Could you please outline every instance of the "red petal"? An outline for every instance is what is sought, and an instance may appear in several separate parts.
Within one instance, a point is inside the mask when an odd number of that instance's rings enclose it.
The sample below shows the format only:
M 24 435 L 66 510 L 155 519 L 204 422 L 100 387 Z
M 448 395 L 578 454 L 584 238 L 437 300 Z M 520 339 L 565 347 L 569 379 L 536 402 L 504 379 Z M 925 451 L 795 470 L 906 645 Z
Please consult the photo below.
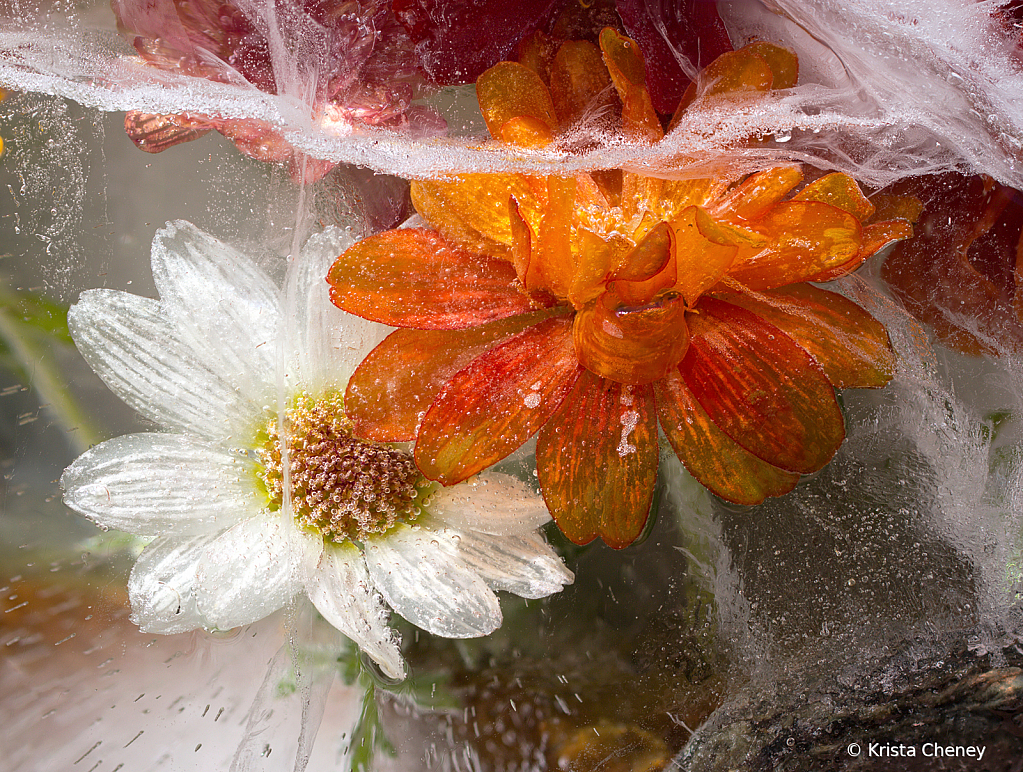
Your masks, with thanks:
M 536 455 L 538 475 L 545 501 L 560 529 L 574 543 L 585 544 L 600 536 L 609 546 L 619 549 L 630 545 L 642 532 L 650 511 L 658 464 L 657 426 L 652 386 L 629 387 L 584 372 L 556 415 L 543 427 L 538 438 Z
M 434 82 L 442 84 L 472 83 L 487 68 L 507 57 L 516 43 L 543 25 L 550 11 L 557 3 L 553 0 L 475 0 L 463 3 L 449 0 L 391 0 L 394 14 L 416 43 L 426 71 Z
M 392 333 L 363 360 L 350 380 L 345 398 L 346 412 L 354 424 L 354 431 L 357 435 L 380 442 L 405 442 L 414 440 L 418 423 L 451 377 L 493 346 L 540 320 L 536 313 L 517 316 L 464 330 L 398 330 Z
M 675 452 L 691 474 L 715 494 L 732 503 L 750 505 L 761 503 L 767 496 L 779 496 L 791 490 L 799 480 L 799 475 L 779 469 L 750 454 L 725 434 L 713 423 L 684 382 L 679 372 L 675 371 L 656 385 L 656 401 L 660 424 Z
M 883 386 L 891 380 L 896 368 L 896 362 L 885 327 L 855 303 L 839 295 L 805 284 L 796 284 L 752 296 L 739 294 L 720 298 L 751 311 L 768 323 L 779 328 L 812 356 L 822 368 L 831 384 L 837 388 L 866 388 Z
M 687 316 L 692 336 L 689 350 L 679 368 L 686 384 L 714 423 L 741 446 L 768 463 L 793 472 L 810 473 L 823 467 L 833 456 L 844 439 L 844 423 L 833 389 L 815 361 L 789 337 L 751 312 L 706 296 L 698 303 L 697 312 Z
M 421 425 L 415 451 L 416 464 L 427 477 L 449 485 L 459 482 L 495 463 L 517 449 L 556 412 L 581 372 L 572 344 L 570 319 L 559 317 L 544 321 L 484 353 L 452 378 L 427 413 Z
M 716 2 L 676 3 L 650 3 L 643 0 L 617 0 L 617 10 L 630 36 L 638 42 L 645 55 L 649 87 L 655 108 L 661 113 L 672 113 L 677 107 L 689 80 L 678 63 L 678 52 L 698 67 L 733 49 L 728 35 L 719 17 Z
M 449 243 L 434 231 L 423 229 L 399 229 L 385 232 L 362 240 L 341 255 L 331 268 L 327 280 L 331 285 L 330 296 L 335 305 L 353 314 L 394 326 L 424 329 L 461 329 L 534 310 L 537 305 L 519 290 L 515 270 L 508 262 L 470 253 Z

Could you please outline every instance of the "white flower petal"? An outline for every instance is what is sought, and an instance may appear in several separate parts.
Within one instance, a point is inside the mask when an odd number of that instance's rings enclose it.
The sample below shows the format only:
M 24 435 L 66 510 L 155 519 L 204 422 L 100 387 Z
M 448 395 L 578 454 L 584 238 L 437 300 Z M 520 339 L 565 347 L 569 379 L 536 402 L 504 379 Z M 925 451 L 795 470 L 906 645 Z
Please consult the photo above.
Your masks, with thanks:
M 180 331 L 167 319 L 159 302 L 122 292 L 110 290 L 87 290 L 69 311 L 68 322 L 73 339 L 88 364 L 121 399 L 143 415 L 169 428 L 194 433 L 208 439 L 221 440 L 254 423 L 252 407 L 241 400 L 235 388 L 210 370 L 191 345 L 183 341 Z
M 259 620 L 287 604 L 302 587 L 303 579 L 320 556 L 315 545 L 322 549 L 322 541 L 294 529 L 286 533 L 278 513 L 265 513 L 235 525 L 207 547 L 198 565 L 196 590 L 198 609 L 210 627 L 228 629 Z
M 354 241 L 354 237 L 345 231 L 332 227 L 309 238 L 301 253 L 289 269 L 285 290 L 287 308 L 291 310 L 286 321 L 288 330 L 289 372 L 287 377 L 290 385 L 304 388 L 313 393 L 321 393 L 330 387 L 344 390 L 354 370 L 365 356 L 390 332 L 392 328 L 345 313 L 330 302 L 328 285 L 325 278 L 332 264 Z
M 307 583 L 306 589 L 311 601 L 327 621 L 351 639 L 377 663 L 389 678 L 405 679 L 406 669 L 400 653 L 396 635 L 387 623 L 388 612 L 379 593 L 373 588 L 365 562 L 357 547 L 348 546 L 329 546 L 324 549 L 318 566 Z
M 461 531 L 474 531 L 499 535 L 529 533 L 552 519 L 541 497 L 530 489 L 524 482 L 510 475 L 496 472 L 484 472 L 460 484 L 444 488 L 432 495 L 428 501 L 427 508 L 430 518 Z
M 65 504 L 105 528 L 113 528 L 145 537 L 155 537 L 169 532 L 181 536 L 221 531 L 241 519 L 255 515 L 261 508 L 256 486 L 256 471 L 252 461 L 209 445 L 194 437 L 171 434 L 148 433 L 122 436 L 95 446 L 81 456 L 66 469 L 61 479 Z
M 365 554 L 370 576 L 390 606 L 405 619 L 433 634 L 453 638 L 477 637 L 489 634 L 501 625 L 502 616 L 497 598 L 478 574 L 471 569 L 459 553 L 457 543 L 459 535 L 447 530 L 401 527 L 390 535 L 367 541 Z
M 458 546 L 467 563 L 494 589 L 511 592 L 522 597 L 532 599 L 542 598 L 561 591 L 564 587 L 574 581 L 574 576 L 564 565 L 561 560 L 538 534 L 496 536 L 488 534 L 463 533 Z
M 197 609 L 194 587 L 198 562 L 209 544 L 219 535 L 215 532 L 201 536 L 185 539 L 166 537 L 155 540 L 142 552 L 131 573 L 128 583 L 128 590 L 132 608 L 130 619 L 146 632 L 169 634 L 184 632 L 204 627 L 204 620 Z
M 156 234 L 152 247 L 153 276 L 164 308 L 180 329 L 188 331 L 211 370 L 244 391 L 249 399 L 258 406 L 265 403 L 276 387 L 277 331 L 280 319 L 279 290 L 266 274 L 247 257 L 186 221 L 170 222 Z

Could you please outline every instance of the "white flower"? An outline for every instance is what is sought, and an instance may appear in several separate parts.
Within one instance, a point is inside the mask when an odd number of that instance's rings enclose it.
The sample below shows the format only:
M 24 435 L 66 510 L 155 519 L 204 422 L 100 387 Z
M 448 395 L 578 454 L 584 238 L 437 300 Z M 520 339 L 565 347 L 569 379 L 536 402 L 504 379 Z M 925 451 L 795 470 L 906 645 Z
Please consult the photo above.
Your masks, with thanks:
M 342 313 L 330 304 L 325 276 L 329 265 L 351 242 L 337 229 L 312 237 L 289 270 L 284 293 L 249 259 L 186 222 L 175 222 L 156 233 L 151 261 L 160 301 L 111 290 L 86 290 L 68 315 L 72 336 L 87 362 L 124 401 L 167 431 L 122 436 L 96 446 L 77 459 L 61 477 L 67 505 L 99 524 L 151 539 L 128 579 L 133 620 L 146 632 L 175 633 L 203 627 L 225 629 L 257 621 L 305 592 L 322 615 L 367 652 L 391 678 L 404 677 L 405 669 L 384 603 L 413 624 L 442 637 L 478 637 L 493 632 L 503 621 L 495 589 L 537 599 L 558 591 L 574 578 L 535 530 L 550 518 L 540 498 L 518 479 L 494 472 L 441 491 L 421 479 L 403 452 L 351 439 L 336 414 L 350 374 L 387 329 Z M 288 440 L 283 457 L 276 429 L 284 426 Z

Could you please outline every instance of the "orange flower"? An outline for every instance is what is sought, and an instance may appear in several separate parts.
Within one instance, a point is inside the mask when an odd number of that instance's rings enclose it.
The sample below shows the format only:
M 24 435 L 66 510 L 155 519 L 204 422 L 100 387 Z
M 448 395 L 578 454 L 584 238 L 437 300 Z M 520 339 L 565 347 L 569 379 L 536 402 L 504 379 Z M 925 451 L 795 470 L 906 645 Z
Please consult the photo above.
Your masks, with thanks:
M 721 498 L 747 505 L 790 491 L 800 476 L 825 466 L 845 437 L 834 388 L 884 386 L 895 363 L 884 327 L 851 301 L 805 283 L 845 275 L 877 249 L 908 234 L 907 222 L 866 224 L 874 209 L 851 179 L 838 173 L 821 177 L 787 198 L 803 179 L 795 167 L 761 171 L 737 183 L 718 179 L 662 180 L 624 173 L 619 182 L 586 174 L 540 178 L 509 174 L 471 174 L 451 180 L 413 183 L 413 203 L 434 229 L 396 229 L 362 240 L 338 259 L 328 276 L 334 302 L 347 311 L 399 327 L 368 356 L 352 379 L 345 401 L 358 433 L 382 441 L 416 441 L 415 459 L 425 475 L 449 485 L 465 479 L 505 457 L 539 431 L 535 463 L 544 498 L 563 533 L 579 544 L 599 536 L 616 548 L 637 539 L 649 515 L 658 464 L 658 423 L 688 470 Z M 585 105 L 594 89 L 556 86 L 562 75 L 591 75 L 595 50 L 622 102 L 622 129 L 656 141 L 663 131 L 645 90 L 642 60 L 633 42 L 605 29 L 599 48 L 568 43 L 556 54 L 547 82 L 525 65 L 505 62 L 485 73 L 477 84 L 482 111 L 494 136 L 526 146 L 553 141 L 563 127 L 564 105 Z M 795 83 L 795 58 L 780 48 L 757 44 L 716 60 L 713 85 L 688 100 L 724 93 L 723 81 L 742 89 L 757 68 L 769 88 L 777 73 Z

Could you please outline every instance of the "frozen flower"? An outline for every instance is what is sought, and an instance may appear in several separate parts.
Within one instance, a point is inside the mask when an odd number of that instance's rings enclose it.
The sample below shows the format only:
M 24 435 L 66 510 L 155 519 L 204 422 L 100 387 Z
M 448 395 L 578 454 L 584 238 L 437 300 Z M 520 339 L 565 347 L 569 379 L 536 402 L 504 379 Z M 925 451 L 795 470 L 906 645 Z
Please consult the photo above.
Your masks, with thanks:
M 415 625 L 443 637 L 473 637 L 488 634 L 502 623 L 496 589 L 535 599 L 558 591 L 573 578 L 535 530 L 548 519 L 541 500 L 516 478 L 491 472 L 454 488 L 439 490 L 420 476 L 406 450 L 356 439 L 342 411 L 342 393 L 358 357 L 380 336 L 372 325 L 340 313 L 328 303 L 322 277 L 330 261 L 346 244 L 335 230 L 313 237 L 290 269 L 284 294 L 252 261 L 189 224 L 177 221 L 160 230 L 153 243 L 152 264 L 160 301 L 111 290 L 87 290 L 69 313 L 69 328 L 83 356 L 114 392 L 165 431 L 121 436 L 90 449 L 66 470 L 61 480 L 67 505 L 101 525 L 152 539 L 137 561 L 128 583 L 134 621 L 149 632 L 174 633 L 202 627 L 226 629 L 259 620 L 305 592 L 323 616 L 365 650 L 390 677 L 404 675 L 396 637 L 386 623 L 386 604 Z
M 1023 194 L 988 177 L 949 174 L 932 177 L 921 177 L 898 185 L 900 192 L 920 197 L 913 214 L 920 215 L 920 236 L 896 247 L 886 260 L 880 274 L 911 313 L 928 324 L 945 344 L 971 354 L 1023 353 Z
M 413 201 L 430 228 L 393 230 L 364 239 L 342 255 L 331 269 L 332 298 L 343 310 L 402 328 L 385 339 L 360 366 L 349 385 L 346 406 L 360 433 L 382 441 L 416 440 L 415 461 L 427 477 L 449 485 L 464 480 L 514 451 L 537 432 L 536 470 L 546 503 L 564 534 L 580 544 L 598 537 L 619 548 L 639 537 L 650 511 L 658 465 L 658 425 L 692 475 L 725 500 L 748 505 L 790 491 L 800 477 L 826 465 L 845 437 L 834 388 L 883 386 L 894 372 L 894 359 L 884 327 L 855 303 L 807 283 L 843 276 L 884 245 L 909 234 L 905 220 L 872 223 L 874 208 L 850 177 L 831 173 L 804 185 L 800 169 L 778 166 L 747 177 L 665 180 L 635 174 L 532 177 L 510 174 L 479 174 L 412 184 Z M 522 63 L 502 62 L 479 78 L 480 108 L 494 136 L 526 147 L 555 142 L 570 117 L 600 93 L 601 76 L 619 92 L 623 131 L 654 142 L 664 133 L 644 84 L 643 64 L 635 43 L 607 28 L 596 45 L 566 43 L 555 56 L 547 78 Z M 796 59 L 786 50 L 761 42 L 719 58 L 685 99 L 744 99 L 796 80 Z
M 135 35 L 134 46 L 148 64 L 166 70 L 225 83 L 253 86 L 265 92 L 292 97 L 310 105 L 313 119 L 335 126 L 369 125 L 437 130 L 443 125 L 433 113 L 410 107 L 418 74 L 409 38 L 384 0 L 342 0 L 326 3 L 315 0 L 273 0 L 264 4 L 231 3 L 220 0 L 114 0 L 113 5 L 120 29 Z M 242 152 L 257 160 L 288 163 L 294 178 L 311 182 L 326 173 L 333 165 L 298 154 L 276 127 L 257 121 L 198 115 L 156 115 L 133 111 L 126 116 L 125 127 L 132 140 L 144 151 L 158 152 L 216 129 L 234 141 Z
M 416 52 L 432 81 L 439 83 L 472 83 L 488 68 L 510 55 L 535 33 L 543 40 L 589 39 L 607 25 L 621 29 L 637 39 L 647 53 L 650 73 L 649 83 L 654 105 L 661 112 L 672 113 L 690 80 L 678 60 L 709 62 L 732 47 L 713 0 L 682 3 L 650 3 L 643 0 L 537 0 L 479 0 L 457 3 L 446 0 L 393 0 L 394 13 L 416 44 Z

